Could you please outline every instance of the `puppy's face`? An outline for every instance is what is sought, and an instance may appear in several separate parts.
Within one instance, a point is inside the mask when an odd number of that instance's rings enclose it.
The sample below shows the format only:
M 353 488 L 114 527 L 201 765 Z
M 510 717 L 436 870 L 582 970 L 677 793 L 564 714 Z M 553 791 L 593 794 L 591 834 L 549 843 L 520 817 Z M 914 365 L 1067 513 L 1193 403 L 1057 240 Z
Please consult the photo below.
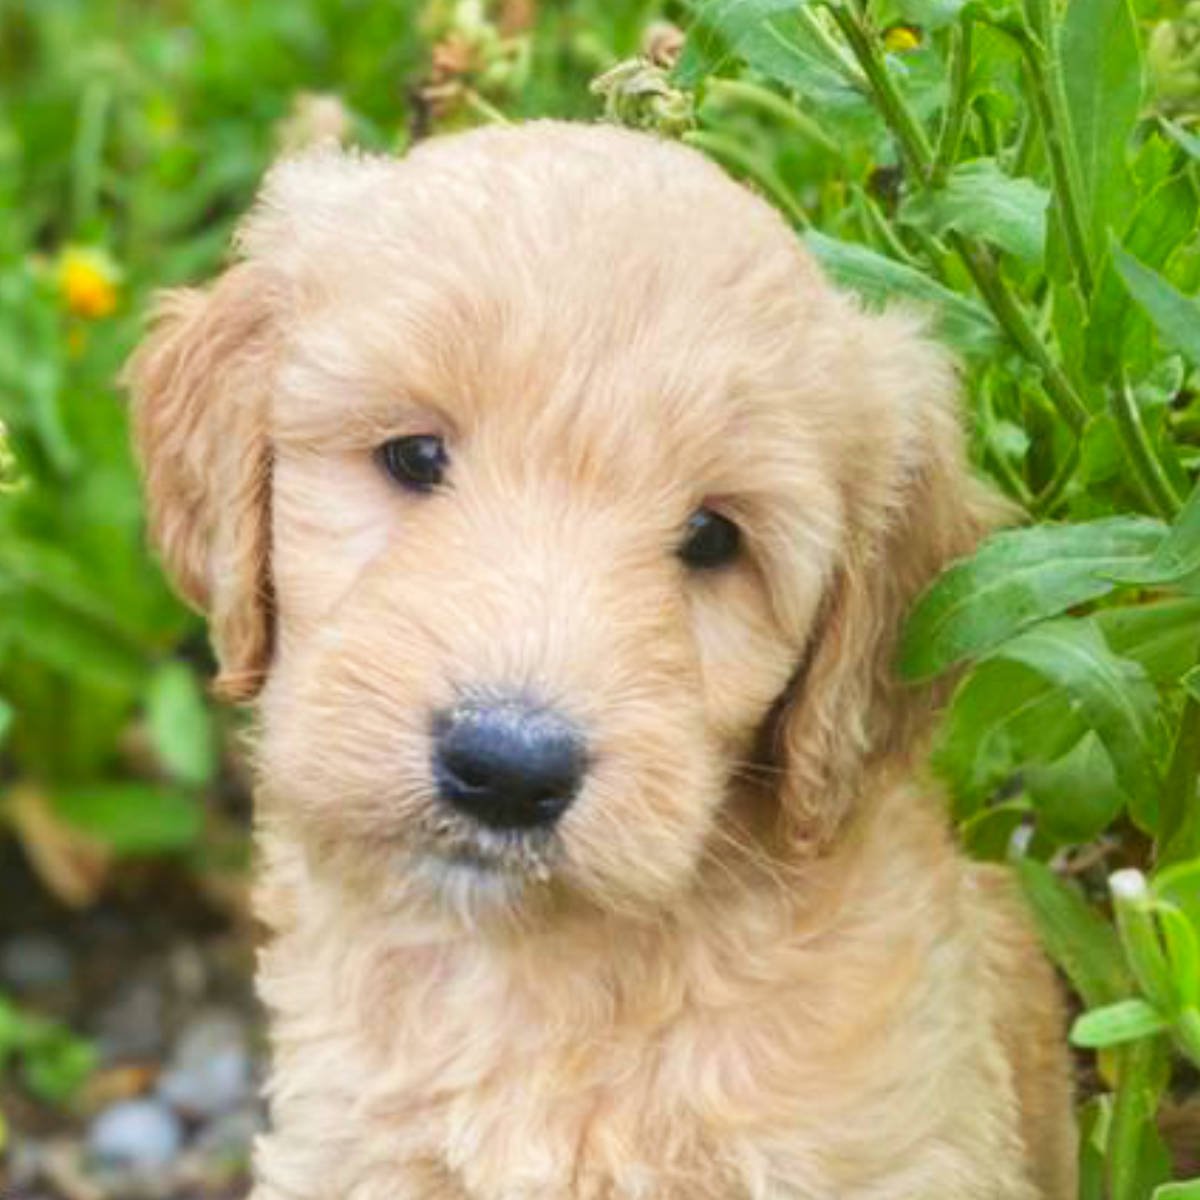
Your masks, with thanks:
M 843 820 L 861 763 L 902 740 L 905 708 L 887 679 L 887 662 L 902 606 L 947 557 L 968 547 L 979 524 L 967 508 L 945 368 L 902 319 L 866 317 L 822 281 L 777 216 L 690 152 L 617 131 L 546 125 L 435 142 L 401 163 L 322 156 L 277 168 L 243 234 L 244 260 L 208 296 L 179 299 L 132 369 L 156 533 L 183 589 L 210 610 L 229 690 L 261 693 L 257 757 L 264 819 L 302 842 L 317 868 L 388 903 L 437 902 L 472 911 L 569 893 L 610 909 L 649 909 L 689 886 L 741 779 L 772 779 L 754 802 L 776 807 L 795 842 L 821 844 Z

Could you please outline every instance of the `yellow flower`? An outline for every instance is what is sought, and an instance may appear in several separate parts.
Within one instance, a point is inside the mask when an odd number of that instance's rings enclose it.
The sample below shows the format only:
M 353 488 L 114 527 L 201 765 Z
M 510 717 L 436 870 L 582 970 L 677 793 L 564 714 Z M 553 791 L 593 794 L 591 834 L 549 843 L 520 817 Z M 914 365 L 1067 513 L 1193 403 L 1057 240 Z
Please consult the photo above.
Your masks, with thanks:
M 62 252 L 57 273 L 58 287 L 65 306 L 71 314 L 88 319 L 98 319 L 111 315 L 117 306 L 119 271 L 107 254 L 97 249 L 78 247 L 68 247 Z
M 890 53 L 904 53 L 917 49 L 921 43 L 921 35 L 919 30 L 911 26 L 903 25 L 895 25 L 884 34 L 883 42 L 886 50 Z

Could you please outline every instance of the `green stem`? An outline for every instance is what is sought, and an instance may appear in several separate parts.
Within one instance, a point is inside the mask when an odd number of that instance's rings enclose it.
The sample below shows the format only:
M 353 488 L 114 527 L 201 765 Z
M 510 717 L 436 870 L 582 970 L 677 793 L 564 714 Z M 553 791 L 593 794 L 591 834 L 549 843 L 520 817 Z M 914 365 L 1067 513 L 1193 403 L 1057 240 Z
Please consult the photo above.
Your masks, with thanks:
M 946 238 L 965 265 L 991 310 L 1018 350 L 1041 370 L 1049 396 L 1070 428 L 1078 435 L 1090 417 L 1088 411 L 1061 367 L 1053 359 L 1024 310 L 1004 280 L 991 253 L 983 246 L 974 244 L 955 231 Z M 893 131 L 920 187 L 928 187 L 933 163 L 933 151 L 923 128 L 898 91 L 876 46 L 857 15 L 840 6 L 830 9 L 869 81 L 884 119 Z
M 1160 821 L 1158 865 L 1182 860 L 1200 854 L 1200 821 L 1195 814 L 1197 774 L 1200 769 L 1200 699 L 1188 692 L 1185 697 L 1163 791 Z
M 506 115 L 481 96 L 478 92 L 473 89 L 467 88 L 462 95 L 467 108 L 490 124 L 506 126 L 512 123 Z
M 868 243 L 872 240 L 872 234 L 891 256 L 919 270 L 921 266 L 900 240 L 891 224 L 880 211 L 872 198 L 863 188 L 855 186 L 852 191 Z
M 1035 496 L 1031 511 L 1041 519 L 1051 515 L 1060 502 L 1077 467 L 1081 456 L 1080 443 L 1076 441 L 1060 464 L 1054 475 L 1044 488 Z
M 1147 504 L 1161 516 L 1168 520 L 1172 519 L 1179 510 L 1181 502 L 1161 463 L 1155 453 L 1141 419 L 1140 409 L 1124 372 L 1119 370 L 1117 381 L 1110 398 L 1110 408 L 1129 459 L 1134 476 Z
M 995 472 L 1007 490 L 1021 505 L 1026 511 L 1030 511 L 1033 498 L 1025 482 L 993 440 L 991 434 L 996 422 L 992 390 L 985 377 L 979 388 L 979 402 L 984 434 L 983 442 L 986 452 L 993 462 Z
M 813 39 L 824 51 L 831 67 L 839 72 L 852 87 L 862 90 L 865 82 L 854 61 L 846 55 L 845 51 L 830 34 L 828 30 L 810 6 L 800 5 L 795 14 Z
M 1135 869 L 1122 869 L 1110 877 L 1110 890 L 1120 943 L 1138 986 L 1148 1001 L 1166 1018 L 1172 1017 L 1177 1006 L 1172 975 L 1154 915 L 1151 899 L 1144 876 Z
M 1037 332 L 1029 316 L 1006 283 L 993 256 L 985 247 L 973 244 L 955 231 L 947 239 L 962 259 L 985 300 L 1017 349 L 1041 371 L 1046 390 L 1057 411 L 1077 436 L 1089 420 L 1090 414 L 1063 369 L 1053 358 Z
M 1031 174 L 1030 166 L 1037 139 L 1038 121 L 1032 114 L 1026 113 L 1021 125 L 1019 135 L 1012 151 L 1009 166 L 1009 173 L 1015 176 Z
M 1082 199 L 1083 191 L 1078 166 L 1069 137 L 1069 116 L 1054 47 L 1054 25 L 1048 10 L 1048 0 L 1028 0 L 1027 7 L 1032 29 L 1005 27 L 1018 43 L 1026 65 L 1026 73 L 1054 182 L 1054 193 L 1073 270 L 1085 300 L 1090 300 L 1094 287 Z
M 111 110 L 112 86 L 107 78 L 101 77 L 88 84 L 80 101 L 75 141 L 72 153 L 72 213 L 75 230 L 77 234 L 86 228 L 96 216 L 100 193 L 105 143 Z
M 857 15 L 839 5 L 829 9 L 863 71 L 887 122 L 897 138 L 902 152 L 914 176 L 923 182 L 927 180 L 933 156 L 933 150 L 924 129 L 914 115 L 897 88 L 877 45 Z
M 1141 1144 L 1149 1118 L 1147 1096 L 1152 1090 L 1152 1079 L 1157 1053 L 1157 1038 L 1143 1038 L 1117 1050 L 1118 1076 L 1108 1136 L 1106 1167 L 1109 1200 L 1145 1200 L 1144 1192 L 1140 1190 L 1139 1165 Z
M 759 184 L 770 197 L 792 220 L 799 228 L 808 228 L 810 224 L 808 216 L 792 195 L 790 190 L 771 167 L 761 161 L 731 137 L 707 130 L 691 130 L 682 135 L 683 141 L 702 150 L 720 160 L 740 174 Z
M 969 15 L 964 15 L 961 22 L 951 30 L 950 57 L 951 93 L 946 109 L 930 174 L 930 182 L 933 187 L 942 187 L 957 157 L 969 109 L 970 91 L 970 73 L 972 50 L 972 21 Z
M 1179 1016 L 1174 1027 L 1174 1032 L 1180 1049 L 1196 1066 L 1200 1068 L 1200 1010 L 1192 1008 L 1183 1011 Z
M 706 97 L 720 102 L 732 102 L 755 108 L 789 125 L 798 132 L 832 154 L 841 154 L 841 149 L 812 119 L 795 105 L 776 93 L 758 84 L 738 79 L 712 78 L 706 84 Z

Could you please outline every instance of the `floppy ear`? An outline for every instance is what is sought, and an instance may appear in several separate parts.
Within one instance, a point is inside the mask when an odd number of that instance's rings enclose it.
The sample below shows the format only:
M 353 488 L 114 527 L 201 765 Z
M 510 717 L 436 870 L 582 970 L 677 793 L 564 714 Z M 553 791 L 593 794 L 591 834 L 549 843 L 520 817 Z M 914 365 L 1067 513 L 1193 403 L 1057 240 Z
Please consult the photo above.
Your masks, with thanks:
M 918 746 L 937 698 L 932 689 L 902 685 L 893 668 L 900 631 L 913 600 L 951 560 L 968 554 L 1007 511 L 1005 503 L 969 474 L 957 411 L 958 392 L 953 367 L 946 355 L 925 339 L 919 322 L 902 314 L 866 315 L 855 312 L 842 332 L 845 356 L 838 377 L 845 381 L 839 422 L 853 426 L 840 455 L 847 530 L 842 556 L 826 596 L 805 657 L 793 680 L 775 728 L 775 752 L 783 767 L 781 805 L 789 841 L 816 853 L 830 842 L 859 798 L 867 768 Z
M 132 392 L 134 444 L 142 465 L 151 533 L 170 577 L 185 599 L 208 615 L 220 671 L 214 688 L 226 699 L 247 700 L 260 688 L 271 655 L 273 606 L 269 558 L 270 451 L 266 432 L 267 398 L 273 345 L 270 289 L 257 264 L 243 263 L 233 267 L 209 290 L 177 290 L 161 296 L 149 334 L 126 368 L 125 378 Z

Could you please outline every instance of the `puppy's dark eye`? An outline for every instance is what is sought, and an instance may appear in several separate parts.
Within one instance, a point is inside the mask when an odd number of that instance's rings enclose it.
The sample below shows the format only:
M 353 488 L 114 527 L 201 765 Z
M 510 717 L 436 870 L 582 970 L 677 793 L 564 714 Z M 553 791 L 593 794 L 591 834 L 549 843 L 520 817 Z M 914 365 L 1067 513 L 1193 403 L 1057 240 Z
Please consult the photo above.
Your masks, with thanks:
M 448 463 L 448 456 L 442 438 L 434 435 L 415 435 L 392 439 L 380 446 L 376 453 L 379 461 L 386 472 L 404 487 L 417 492 L 429 492 L 442 483 Z
M 736 558 L 740 550 L 741 534 L 737 525 L 727 518 L 707 508 L 700 508 L 690 516 L 686 525 L 684 539 L 679 548 L 678 553 L 683 562 L 690 567 L 698 569 L 709 569 L 723 566 Z

